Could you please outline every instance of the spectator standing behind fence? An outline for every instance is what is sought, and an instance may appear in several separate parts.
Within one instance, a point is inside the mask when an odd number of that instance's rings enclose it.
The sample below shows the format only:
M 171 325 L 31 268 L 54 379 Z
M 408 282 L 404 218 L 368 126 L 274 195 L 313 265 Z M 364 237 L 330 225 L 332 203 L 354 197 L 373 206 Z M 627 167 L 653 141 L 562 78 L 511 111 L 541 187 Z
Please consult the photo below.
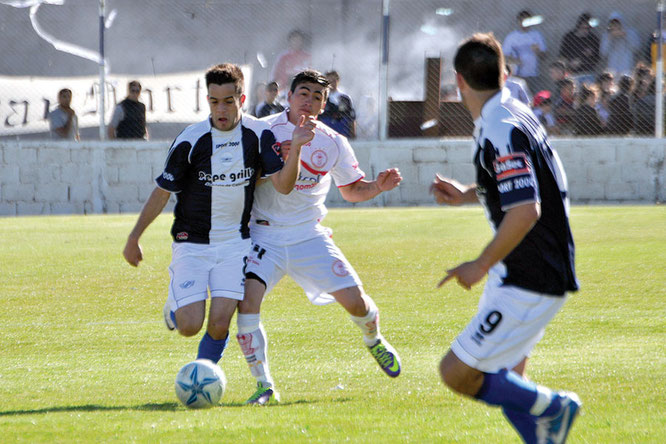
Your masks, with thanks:
M 559 89 L 561 81 L 569 77 L 569 75 L 566 68 L 566 64 L 561 60 L 553 61 L 549 66 L 549 79 L 545 84 L 543 89 L 550 91 L 553 96 L 557 96 Z
M 558 94 L 554 102 L 554 111 L 560 134 L 571 134 L 573 130 L 573 122 L 575 115 L 575 108 L 574 104 L 575 94 L 575 83 L 572 78 L 567 78 L 560 81 L 559 84 Z
M 614 78 L 613 74 L 609 72 L 603 72 L 597 76 L 595 83 L 599 93 L 596 108 L 600 118 L 602 126 L 605 133 L 610 115 L 610 101 L 615 91 Z
M 654 76 L 653 72 L 648 65 L 643 62 L 638 62 L 634 70 L 634 87 L 632 91 L 631 103 L 634 104 L 644 96 L 645 96 Z
M 560 45 L 559 54 L 560 58 L 565 61 L 571 74 L 575 76 L 578 82 L 585 83 L 594 81 L 596 68 L 600 57 L 599 51 L 600 47 L 600 42 L 599 38 L 593 30 L 590 21 L 591 17 L 589 13 L 583 13 L 578 17 L 575 28 L 564 35 Z
M 618 83 L 618 91 L 611 99 L 609 105 L 609 120 L 607 128 L 607 132 L 611 134 L 628 135 L 633 128 L 633 117 L 631 107 L 631 93 L 634 83 L 632 76 L 623 75 Z
M 66 88 L 58 91 L 58 107 L 49 113 L 48 116 L 51 138 L 53 139 L 72 140 L 76 141 L 80 140 L 78 125 L 78 118 L 75 112 L 71 107 L 72 91 Z
M 547 131 L 548 135 L 555 135 L 559 134 L 559 131 L 555 117 L 553 113 L 552 100 L 551 92 L 546 90 L 542 90 L 534 96 L 533 101 L 534 107 L 533 112 Z
M 639 135 L 654 135 L 655 131 L 655 117 L 656 95 L 656 83 L 654 77 L 649 84 L 646 93 L 633 104 L 634 126 L 635 133 Z
M 541 32 L 530 26 L 526 26 L 527 20 L 533 17 L 532 13 L 527 10 L 523 10 L 518 14 L 517 18 L 519 29 L 513 31 L 508 34 L 503 43 L 503 50 L 507 58 L 507 63 L 516 67 L 512 69 L 513 74 L 524 79 L 526 81 L 530 91 L 540 91 L 542 88 L 542 83 L 539 78 L 539 59 L 544 56 L 547 48 L 544 38 Z
M 271 78 L 278 83 L 280 90 L 280 96 L 286 95 L 284 88 L 285 85 L 290 85 L 292 77 L 298 73 L 311 67 L 312 63 L 310 53 L 306 51 L 307 43 L 307 37 L 301 30 L 295 29 L 287 35 L 288 49 L 280 54 L 277 59 L 271 73 Z
M 598 135 L 602 133 L 601 121 L 596 108 L 597 102 L 597 89 L 593 86 L 582 84 L 579 95 L 579 106 L 576 108 L 574 122 L 574 133 L 577 135 L 587 136 Z
M 256 117 L 262 118 L 267 116 L 281 112 L 284 110 L 284 107 L 276 100 L 277 98 L 279 87 L 276 81 L 268 83 L 264 89 L 264 100 L 257 108 L 257 112 Z
M 351 98 L 339 90 L 340 74 L 336 71 L 329 71 L 325 75 L 329 83 L 330 90 L 324 111 L 320 116 L 319 119 L 331 128 L 346 137 L 352 139 L 356 137 L 356 115 Z
M 639 50 L 640 44 L 639 36 L 635 30 L 626 26 L 624 18 L 620 12 L 615 11 L 610 14 L 608 24 L 607 30 L 603 35 L 601 40 L 600 49 L 601 55 L 606 57 L 607 61 L 606 65 L 608 70 L 618 75 L 629 74 L 633 70 L 635 61 L 635 53 Z
M 138 81 L 135 80 L 128 83 L 128 94 L 126 98 L 116 105 L 110 122 L 107 131 L 109 139 L 143 139 L 148 140 L 148 132 L 146 122 L 146 108 L 144 104 L 139 101 L 142 87 Z

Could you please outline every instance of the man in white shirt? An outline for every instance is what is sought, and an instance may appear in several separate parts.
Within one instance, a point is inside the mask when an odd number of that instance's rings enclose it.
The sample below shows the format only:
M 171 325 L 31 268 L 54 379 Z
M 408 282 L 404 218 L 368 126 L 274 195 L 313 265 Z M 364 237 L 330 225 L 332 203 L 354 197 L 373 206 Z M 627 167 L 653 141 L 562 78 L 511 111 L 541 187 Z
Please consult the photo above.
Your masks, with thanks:
M 58 96 L 58 100 L 59 106 L 48 114 L 49 125 L 52 139 L 56 139 L 79 141 L 78 117 L 75 112 L 71 107 L 72 91 L 66 88 L 59 91 Z
M 537 92 L 543 89 L 540 79 L 540 75 L 539 64 L 540 60 L 545 54 L 547 47 L 543 36 L 540 31 L 534 29 L 529 20 L 534 18 L 530 11 L 524 10 L 519 13 L 517 17 L 519 29 L 513 31 L 508 34 L 505 39 L 502 46 L 503 51 L 507 59 L 507 63 L 514 66 L 512 70 L 513 75 L 523 78 L 526 81 L 530 91 Z
M 397 353 L 379 332 L 378 309 L 374 302 L 364 291 L 360 280 L 353 268 L 331 238 L 331 230 L 319 224 L 327 212 L 324 202 L 333 178 L 344 199 L 353 202 L 362 202 L 397 187 L 402 179 L 398 169 L 388 169 L 380 173 L 375 181 L 365 181 L 353 151 L 346 138 L 317 120 L 314 139 L 301 147 L 301 169 L 293 191 L 287 195 L 279 195 L 271 183 L 263 182 L 257 186 L 250 227 L 253 246 L 247 260 L 245 297 L 238 307 L 238 340 L 242 351 L 258 384 L 257 390 L 247 403 L 261 405 L 280 401 L 269 371 L 266 351 L 267 340 L 259 315 L 263 295 L 273 288 L 285 274 L 290 275 L 304 290 L 312 303 L 322 305 L 337 301 L 349 313 L 352 320 L 362 331 L 364 342 L 385 373 L 392 378 L 398 376 L 401 368 Z M 299 120 L 315 118 L 323 111 L 327 98 L 329 85 L 327 79 L 318 71 L 303 71 L 294 78 L 288 95 L 289 109 L 266 118 L 287 161 L 294 155 L 291 132 Z

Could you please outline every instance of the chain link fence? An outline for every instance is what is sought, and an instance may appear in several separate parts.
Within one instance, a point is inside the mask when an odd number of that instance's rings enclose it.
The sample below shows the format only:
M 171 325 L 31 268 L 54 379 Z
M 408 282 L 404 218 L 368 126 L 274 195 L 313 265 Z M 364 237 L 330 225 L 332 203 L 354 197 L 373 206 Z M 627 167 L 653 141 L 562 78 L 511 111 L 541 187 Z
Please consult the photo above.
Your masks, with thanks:
M 144 86 L 140 98 L 145 105 L 151 139 L 173 139 L 186 124 L 204 119 L 208 115 L 203 71 L 215 63 L 230 62 L 242 65 L 246 74 L 246 112 L 254 114 L 270 88 L 266 84 L 278 81 L 278 101 L 284 101 L 291 73 L 305 66 L 339 73 L 339 89 L 350 97 L 353 112 L 337 104 L 342 115 L 355 120 L 357 139 L 377 139 L 382 132 L 379 115 L 386 108 L 388 137 L 466 137 L 472 134 L 472 121 L 459 100 L 451 60 L 459 41 L 476 31 L 492 31 L 503 43 L 508 60 L 509 84 L 515 95 L 530 104 L 553 136 L 576 137 L 619 135 L 654 136 L 658 85 L 655 81 L 655 32 L 657 25 L 656 0 L 541 0 L 506 2 L 483 0 L 299 0 L 164 0 L 160 1 L 106 0 L 103 28 L 106 70 L 103 107 L 100 98 L 100 17 L 98 0 L 0 0 L 0 138 L 49 138 L 48 113 L 58 106 L 58 90 L 70 88 L 82 139 L 98 139 L 101 112 L 107 125 L 116 106 L 127 94 L 128 81 L 137 80 Z M 381 101 L 382 67 L 383 6 L 389 6 L 387 102 Z

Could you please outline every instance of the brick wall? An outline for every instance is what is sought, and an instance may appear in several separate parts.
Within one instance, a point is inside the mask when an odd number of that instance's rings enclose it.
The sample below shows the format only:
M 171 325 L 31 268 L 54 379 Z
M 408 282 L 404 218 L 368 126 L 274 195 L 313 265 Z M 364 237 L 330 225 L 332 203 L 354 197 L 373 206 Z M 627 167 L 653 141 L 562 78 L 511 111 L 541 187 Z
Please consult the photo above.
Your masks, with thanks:
M 168 142 L 12 142 L 2 141 L 0 145 L 0 216 L 47 214 L 73 214 L 138 212 L 154 187 L 152 180 L 161 172 L 169 146 Z M 666 198 L 666 176 L 664 164 L 666 145 L 665 140 L 621 138 L 617 139 L 553 139 L 552 144 L 559 153 L 568 175 L 572 201 L 576 203 L 648 203 L 663 202 Z M 398 166 L 405 180 L 398 189 L 381 195 L 372 201 L 355 205 L 364 206 L 401 206 L 434 204 L 427 190 L 436 172 L 468 183 L 474 180 L 471 159 L 472 142 L 468 140 L 441 140 L 403 139 L 384 142 L 353 142 L 361 167 L 369 178 L 386 168 Z M 351 205 L 342 200 L 338 191 L 333 188 L 327 200 L 331 206 Z M 167 208 L 172 209 L 173 201 Z

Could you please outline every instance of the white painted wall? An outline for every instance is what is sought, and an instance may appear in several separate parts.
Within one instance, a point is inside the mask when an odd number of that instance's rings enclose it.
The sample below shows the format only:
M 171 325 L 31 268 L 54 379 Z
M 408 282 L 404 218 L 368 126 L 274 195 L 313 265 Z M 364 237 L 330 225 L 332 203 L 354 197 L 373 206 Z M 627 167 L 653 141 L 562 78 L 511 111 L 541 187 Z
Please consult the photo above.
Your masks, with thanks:
M 86 142 L 78 143 L 45 141 L 25 142 L 1 141 L 0 146 L 0 216 L 47 214 L 73 214 L 138 212 L 154 187 L 152 180 L 161 172 L 170 142 Z M 666 201 L 665 140 L 624 138 L 608 139 L 554 139 L 551 144 L 559 153 L 568 175 L 572 202 L 577 203 L 653 203 Z M 434 204 L 427 188 L 437 171 L 466 183 L 475 180 L 471 159 L 472 141 L 466 140 L 401 139 L 384 142 L 353 142 L 361 167 L 369 178 L 386 168 L 399 167 L 404 178 L 400 188 L 358 206 L 401 206 Z M 332 190 L 328 197 L 330 206 L 350 205 L 342 200 L 337 190 Z M 173 201 L 167 208 L 172 209 Z

